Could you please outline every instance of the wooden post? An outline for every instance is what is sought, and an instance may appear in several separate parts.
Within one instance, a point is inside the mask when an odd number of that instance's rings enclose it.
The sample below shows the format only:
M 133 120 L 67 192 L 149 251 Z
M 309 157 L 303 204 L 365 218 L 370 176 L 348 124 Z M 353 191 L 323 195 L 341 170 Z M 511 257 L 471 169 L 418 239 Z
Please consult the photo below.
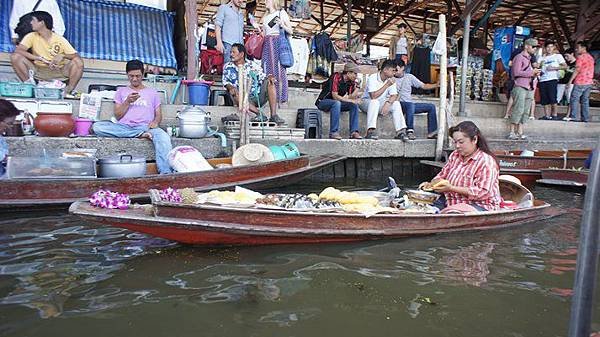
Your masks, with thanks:
M 467 13 L 464 21 L 463 40 L 462 52 L 461 73 L 461 88 L 459 104 L 459 116 L 465 116 L 466 98 L 466 80 L 468 59 L 469 47 L 470 34 L 470 30 L 471 12 Z M 469 6 L 467 3 L 467 10 Z M 466 1 L 469 3 L 469 0 Z
M 438 132 L 436 145 L 435 160 L 440 161 L 441 160 L 444 143 L 447 131 L 446 115 L 447 101 L 447 49 L 440 57 L 440 98 L 438 113 Z M 446 16 L 442 13 L 439 17 L 439 26 L 440 38 L 446 41 Z
M 352 0 L 348 0 L 347 5 L 347 33 L 346 31 L 347 39 L 347 51 L 351 50 L 350 49 L 350 45 L 351 33 L 352 11 Z
M 247 104 L 246 93 L 248 90 L 246 86 L 246 76 L 244 72 L 243 65 L 239 65 L 238 68 L 238 106 L 240 117 L 240 146 L 242 146 L 249 143 L 248 123 Z
M 197 0 L 185 0 L 185 15 L 186 23 L 187 45 L 187 80 L 193 80 L 197 77 L 198 69 L 198 56 L 196 52 L 198 42 L 196 38 L 197 24 L 198 26 Z

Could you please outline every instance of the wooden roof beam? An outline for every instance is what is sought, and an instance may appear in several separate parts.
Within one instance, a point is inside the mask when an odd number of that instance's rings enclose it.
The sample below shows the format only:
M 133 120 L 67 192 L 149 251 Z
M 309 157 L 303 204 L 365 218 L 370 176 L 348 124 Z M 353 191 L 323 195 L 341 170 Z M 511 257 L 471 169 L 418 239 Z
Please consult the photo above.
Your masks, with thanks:
M 559 4 L 558 4 L 557 0 L 551 0 L 554 10 L 555 13 L 559 22 L 559 24 L 564 34 L 567 41 L 572 48 L 574 48 L 573 40 L 571 38 L 571 34 L 569 34 L 570 31 L 562 13 L 562 11 Z

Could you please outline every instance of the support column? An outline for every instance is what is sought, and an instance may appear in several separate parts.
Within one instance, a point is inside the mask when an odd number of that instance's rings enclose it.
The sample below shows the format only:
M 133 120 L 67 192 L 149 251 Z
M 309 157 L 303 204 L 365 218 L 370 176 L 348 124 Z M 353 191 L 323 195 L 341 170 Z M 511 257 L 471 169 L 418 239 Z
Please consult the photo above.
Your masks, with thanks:
M 459 109 L 458 116 L 465 116 L 466 98 L 466 80 L 468 59 L 469 43 L 470 37 L 470 33 L 471 11 L 466 16 L 464 21 L 463 38 L 462 60 L 461 67 L 461 88 L 459 104 Z M 470 2 L 469 0 L 466 2 Z
M 438 113 L 438 131 L 435 154 L 435 160 L 437 161 L 441 160 L 444 142 L 447 138 L 446 134 L 447 128 L 446 113 L 447 115 L 447 47 L 446 50 L 440 57 L 440 76 L 439 80 L 440 86 L 440 98 Z M 442 13 L 439 17 L 439 26 L 440 38 L 446 41 L 446 17 Z
M 197 0 L 185 0 L 185 10 L 187 45 L 187 79 L 192 80 L 196 78 L 198 73 L 198 56 L 196 52 L 198 43 L 196 37 L 197 26 L 198 22 L 197 5 Z
M 351 33 L 352 13 L 352 0 L 348 0 L 347 7 L 347 33 L 346 31 L 347 38 L 347 51 L 349 51 L 350 47 L 350 45 L 349 40 L 350 42 L 352 31 Z M 368 48 L 367 46 L 367 50 L 368 52 Z

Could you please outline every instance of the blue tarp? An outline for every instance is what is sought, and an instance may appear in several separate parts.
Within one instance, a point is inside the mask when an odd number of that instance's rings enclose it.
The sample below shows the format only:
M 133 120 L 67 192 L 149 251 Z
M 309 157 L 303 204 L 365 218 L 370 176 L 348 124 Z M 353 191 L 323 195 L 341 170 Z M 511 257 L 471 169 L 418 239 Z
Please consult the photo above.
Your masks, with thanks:
M 10 15 L 12 8 L 13 0 L 0 0 L 0 52 L 11 52 L 15 49 L 11 39 L 11 34 L 9 24 Z
M 177 68 L 173 41 L 174 21 L 174 14 L 161 10 L 139 5 L 100 0 L 57 0 L 63 16 L 66 30 L 64 36 L 69 41 L 82 57 L 88 58 L 121 61 L 127 61 L 133 59 L 139 59 L 146 63 L 158 66 Z M 9 25 L 9 21 L 13 0 L 0 0 L 0 52 L 11 52 L 14 48 L 11 41 Z
M 57 0 L 64 19 L 66 29 L 65 36 L 82 57 L 121 61 L 126 61 L 137 58 L 146 63 L 158 66 L 177 68 L 173 43 L 174 19 L 174 14 L 161 10 L 139 5 L 99 0 Z

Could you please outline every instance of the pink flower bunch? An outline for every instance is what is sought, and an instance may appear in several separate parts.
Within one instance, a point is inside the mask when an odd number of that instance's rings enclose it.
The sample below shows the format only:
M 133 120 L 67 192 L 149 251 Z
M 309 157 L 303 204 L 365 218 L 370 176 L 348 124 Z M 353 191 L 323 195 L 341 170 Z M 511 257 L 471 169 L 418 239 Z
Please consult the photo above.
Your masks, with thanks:
M 101 189 L 91 196 L 89 200 L 92 205 L 96 207 L 106 208 L 113 209 L 127 209 L 130 204 L 130 199 L 128 195 Z
M 181 203 L 182 199 L 181 195 L 177 189 L 174 189 L 170 187 L 163 189 L 159 194 L 161 198 L 161 200 L 171 202 L 177 203 Z

